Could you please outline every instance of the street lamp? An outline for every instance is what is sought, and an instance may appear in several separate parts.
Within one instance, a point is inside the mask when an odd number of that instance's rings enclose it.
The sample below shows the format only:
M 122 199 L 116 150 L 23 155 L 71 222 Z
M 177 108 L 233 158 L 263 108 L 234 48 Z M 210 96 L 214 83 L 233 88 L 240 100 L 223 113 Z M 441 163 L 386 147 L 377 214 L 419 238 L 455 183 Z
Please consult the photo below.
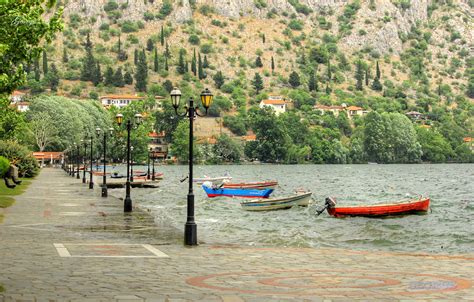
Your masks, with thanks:
M 134 180 L 133 163 L 133 152 L 134 148 L 132 145 L 130 148 L 130 171 L 131 169 L 130 176 L 130 181 L 133 182 Z
M 81 140 L 82 144 L 83 142 L 84 148 L 84 154 L 82 158 L 83 158 L 83 175 L 82 182 L 85 183 L 86 183 L 86 161 L 87 145 L 87 141 L 82 139 Z
M 132 126 L 133 125 L 134 125 L 138 126 L 142 121 L 142 115 L 138 113 L 134 115 L 134 119 L 135 121 L 133 122 L 129 119 L 126 124 L 127 130 L 127 168 L 126 191 L 126 196 L 124 200 L 124 212 L 131 212 L 132 210 L 132 201 L 130 195 L 130 146 L 131 148 L 130 141 L 130 134 Z M 116 122 L 120 127 L 123 121 L 123 115 L 119 113 L 119 114 L 116 115 Z
M 187 197 L 187 220 L 185 225 L 184 244 L 187 245 L 197 245 L 197 226 L 194 219 L 194 205 L 193 182 L 193 121 L 196 116 L 203 116 L 207 115 L 208 110 L 212 102 L 213 96 L 211 92 L 206 88 L 200 95 L 201 102 L 206 111 L 205 114 L 202 115 L 197 111 L 198 107 L 194 107 L 194 101 L 192 97 L 188 100 L 188 105 L 185 105 L 185 112 L 181 114 L 178 112 L 181 96 L 182 95 L 180 89 L 174 88 L 170 93 L 172 104 L 175 110 L 176 115 L 184 117 L 188 117 L 189 121 L 189 173 L 189 189 Z
M 79 160 L 80 156 L 80 149 L 79 144 L 78 146 L 75 142 L 74 145 L 76 148 L 76 165 L 77 163 L 76 178 L 79 179 L 80 179 L 80 164 Z M 74 178 L 74 173 L 73 176 Z
M 150 152 L 152 156 L 152 181 L 155 181 L 155 168 L 154 163 L 155 165 L 155 160 L 154 153 L 151 151 L 154 149 L 150 148 Z
M 108 193 L 106 181 L 106 145 L 107 135 L 107 131 L 104 131 L 103 136 L 103 180 L 101 192 L 101 196 L 103 197 L 107 197 L 108 195 Z M 96 128 L 96 132 L 98 137 L 100 136 L 101 130 L 100 128 Z M 112 136 L 114 128 L 109 128 L 109 132 L 110 136 Z
M 89 173 L 90 177 L 89 184 L 89 189 L 93 189 L 94 188 L 93 177 L 93 137 L 91 134 L 90 139 L 90 169 Z
M 151 149 L 150 147 L 150 152 L 147 152 L 147 177 L 147 178 L 145 179 L 150 180 L 150 155 Z

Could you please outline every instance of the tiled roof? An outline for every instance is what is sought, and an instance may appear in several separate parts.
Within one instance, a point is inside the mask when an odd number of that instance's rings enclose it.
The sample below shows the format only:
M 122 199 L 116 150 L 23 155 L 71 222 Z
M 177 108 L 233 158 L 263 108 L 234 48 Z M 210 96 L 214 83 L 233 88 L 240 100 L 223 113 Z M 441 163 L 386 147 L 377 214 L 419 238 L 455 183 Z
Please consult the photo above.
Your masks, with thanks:
M 246 141 L 255 141 L 256 139 L 256 135 L 254 134 L 252 135 L 242 136 L 242 139 Z
M 21 96 L 25 95 L 25 93 L 17 90 L 15 90 L 14 92 L 13 90 L 12 96 Z
M 315 104 L 314 109 L 323 110 L 343 110 L 344 108 L 345 107 L 339 106 L 332 106 L 320 105 L 316 105 Z
M 350 106 L 346 108 L 346 109 L 350 111 L 354 111 L 363 110 L 363 108 L 356 106 Z
M 100 99 L 105 99 L 103 98 L 110 99 L 134 99 L 138 100 L 145 99 L 145 97 L 133 95 L 103 95 L 105 96 L 101 96 Z
M 471 137 L 467 137 L 463 138 L 463 141 L 466 142 L 472 142 L 473 140 L 473 138 Z
M 268 105 L 283 105 L 287 103 L 283 100 L 270 99 L 268 100 L 262 100 L 263 104 Z
M 165 132 L 163 131 L 159 133 L 158 133 L 155 131 L 151 132 L 148 135 L 148 137 L 153 138 L 163 137 L 165 136 Z
M 61 152 L 33 152 L 33 156 L 37 159 L 50 159 L 51 157 L 54 159 L 58 159 L 62 157 L 63 153 Z

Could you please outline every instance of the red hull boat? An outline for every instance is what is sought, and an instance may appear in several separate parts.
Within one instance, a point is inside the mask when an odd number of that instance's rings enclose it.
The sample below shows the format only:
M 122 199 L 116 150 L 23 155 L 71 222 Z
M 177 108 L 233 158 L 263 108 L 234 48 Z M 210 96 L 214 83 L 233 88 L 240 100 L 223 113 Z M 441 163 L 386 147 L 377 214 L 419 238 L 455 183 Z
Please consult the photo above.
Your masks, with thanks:
M 401 215 L 413 213 L 425 212 L 429 211 L 430 199 L 421 197 L 420 198 L 407 201 L 403 201 L 391 203 L 360 206 L 336 207 L 336 201 L 332 198 L 326 198 L 326 204 L 328 213 L 334 217 L 355 216 L 360 216 L 373 217 L 393 215 Z
M 269 181 L 265 182 L 258 182 L 238 183 L 223 183 L 222 188 L 246 189 L 273 189 L 278 185 L 278 181 Z

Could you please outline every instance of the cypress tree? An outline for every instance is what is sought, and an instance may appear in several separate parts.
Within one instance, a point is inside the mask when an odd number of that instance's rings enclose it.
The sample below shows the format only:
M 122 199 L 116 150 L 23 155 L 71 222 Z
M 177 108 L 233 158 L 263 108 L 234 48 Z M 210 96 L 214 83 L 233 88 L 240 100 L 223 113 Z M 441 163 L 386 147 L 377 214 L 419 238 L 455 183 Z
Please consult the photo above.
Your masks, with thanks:
M 48 61 L 46 51 L 43 51 L 43 61 L 42 59 L 43 67 L 43 74 L 46 75 L 47 75 L 48 71 Z
M 124 83 L 127 85 L 131 85 L 133 82 L 133 78 L 130 72 L 128 71 L 126 71 L 124 75 Z
M 364 90 L 363 89 L 363 85 L 364 73 L 362 66 L 362 63 L 360 59 L 357 61 L 355 77 L 356 81 L 356 89 L 360 91 Z
M 326 88 L 325 89 L 326 95 L 329 95 L 331 92 L 331 90 L 328 83 L 326 83 Z
M 135 74 L 135 89 L 140 92 L 146 92 L 147 80 L 147 68 L 146 57 L 144 51 L 141 51 L 139 55 L 137 67 Z
M 202 62 L 200 53 L 198 53 L 198 77 L 201 81 L 202 78 L 203 80 L 205 76 L 204 75 L 204 71 L 202 66 Z
M 271 66 L 272 72 L 274 72 L 275 66 L 274 59 L 272 55 L 271 60 Z
M 300 63 L 303 65 L 307 64 L 306 63 L 305 51 L 303 47 L 300 61 Z
M 189 71 L 189 63 L 186 58 L 185 63 L 185 73 L 188 73 Z
M 114 81 L 114 74 L 113 70 L 111 66 L 108 66 L 104 75 L 104 84 L 107 86 L 113 86 Z
M 376 61 L 376 78 L 380 80 L 381 76 L 381 74 L 378 61 Z
M 147 41 L 147 45 L 146 47 L 147 51 L 151 52 L 153 49 L 154 48 L 153 41 L 149 38 Z
M 164 36 L 164 30 L 162 25 L 161 27 L 160 38 L 160 42 L 163 47 L 165 43 Z
M 116 71 L 113 77 L 113 85 L 117 87 L 124 87 L 124 85 L 125 85 L 123 76 L 121 67 L 119 67 Z
M 165 55 L 165 66 L 164 67 L 166 71 L 169 71 L 168 63 L 168 59 Z
M 266 40 L 265 34 L 262 34 L 262 43 L 265 44 Z
M 64 46 L 63 53 L 62 62 L 65 63 L 67 63 L 69 60 L 67 52 L 67 50 Z
M 91 41 L 90 40 L 90 36 L 91 35 L 87 34 L 86 42 L 85 42 L 84 46 L 86 53 L 86 55 L 83 61 L 83 66 L 81 74 L 81 80 L 84 81 L 93 81 L 94 71 L 94 70 L 96 66 L 95 60 L 92 52 L 93 50 L 93 45 Z
M 197 70 L 196 63 L 197 65 L 196 55 L 196 51 L 194 48 L 193 57 L 191 63 L 191 70 L 193 73 L 195 77 L 197 74 Z
M 330 59 L 328 56 L 327 65 L 327 74 L 328 82 L 330 82 L 332 77 L 331 70 Z
M 315 72 L 311 72 L 310 75 L 308 82 L 308 90 L 311 91 L 317 91 L 317 84 L 315 74 Z
M 138 51 L 139 50 L 135 49 L 134 54 L 134 64 L 137 65 L 138 63 Z
M 170 58 L 169 57 L 171 56 L 169 48 L 168 42 L 166 42 L 165 53 L 166 57 Z
M 220 89 L 223 84 L 224 84 L 224 80 L 225 80 L 223 75 L 221 71 L 218 71 L 213 77 L 213 79 L 217 88 Z
M 97 61 L 96 68 L 95 67 L 93 76 L 94 74 L 92 81 L 95 86 L 96 86 L 103 81 L 103 80 L 101 72 L 100 65 Z
M 159 72 L 159 63 L 157 51 L 157 49 L 155 46 L 154 53 L 154 72 Z
M 177 68 L 177 72 L 180 74 L 184 74 L 185 72 L 186 67 L 185 66 L 185 62 L 184 55 L 185 51 L 184 49 L 180 49 L 179 54 L 179 60 Z
M 207 59 L 207 55 L 205 55 L 203 61 L 203 68 L 209 68 L 209 64 Z
M 253 78 L 252 84 L 257 94 L 262 90 L 264 89 L 263 80 L 259 73 L 255 73 L 254 80 Z
M 35 59 L 34 64 L 34 77 L 36 81 L 40 81 L 40 71 L 39 62 L 39 58 L 38 55 Z
M 373 82 L 372 81 L 372 86 L 371 88 L 376 91 L 382 91 L 383 87 L 380 81 L 380 77 L 381 75 L 378 62 L 377 60 L 376 65 L 376 75 Z
M 257 56 L 256 61 L 255 59 L 255 63 L 256 67 L 263 67 L 263 64 L 261 60 L 260 56 Z
M 301 84 L 299 74 L 295 71 L 294 71 L 290 74 L 288 82 L 293 88 L 297 88 Z
M 117 57 L 119 61 L 126 61 L 128 58 L 128 56 L 126 52 L 121 49 L 121 39 L 119 35 L 118 44 L 118 55 Z
M 49 73 L 48 74 L 49 82 L 51 90 L 56 92 L 59 84 L 59 78 L 58 71 L 55 64 L 51 64 L 51 69 Z

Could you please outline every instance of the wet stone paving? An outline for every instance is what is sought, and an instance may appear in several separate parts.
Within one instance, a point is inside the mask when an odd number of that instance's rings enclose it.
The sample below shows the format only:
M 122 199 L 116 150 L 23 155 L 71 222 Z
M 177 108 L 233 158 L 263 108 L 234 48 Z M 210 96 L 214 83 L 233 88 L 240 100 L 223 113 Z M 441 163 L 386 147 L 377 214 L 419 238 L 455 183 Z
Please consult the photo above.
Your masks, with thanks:
M 0 227 L 0 284 L 5 289 L 0 295 L 0 301 L 218 301 L 230 302 L 251 301 L 474 301 L 474 254 L 456 255 L 398 253 L 328 249 L 257 247 L 226 245 L 219 246 L 203 244 L 190 248 L 182 245 L 182 231 L 156 224 L 151 216 L 137 208 L 130 214 L 124 214 L 122 201 L 112 197 L 100 198 L 100 187 L 90 191 L 87 186 L 59 169 L 45 168 L 33 182 L 25 193 L 17 197 L 14 206 L 3 210 L 4 220 Z

